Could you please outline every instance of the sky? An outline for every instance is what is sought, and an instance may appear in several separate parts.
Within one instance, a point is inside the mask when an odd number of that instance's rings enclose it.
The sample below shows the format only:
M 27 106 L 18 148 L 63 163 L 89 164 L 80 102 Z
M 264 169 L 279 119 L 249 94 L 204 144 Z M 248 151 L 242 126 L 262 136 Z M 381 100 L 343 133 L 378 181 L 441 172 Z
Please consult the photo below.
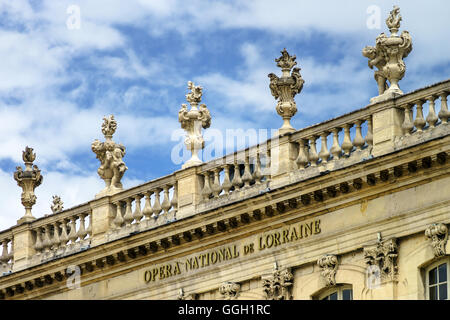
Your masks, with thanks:
M 407 71 L 399 85 L 405 93 L 450 78 L 450 35 L 448 21 L 450 2 L 445 0 L 415 1 L 342 0 L 338 1 L 259 1 L 97 0 L 41 0 L 0 0 L 0 230 L 12 227 L 25 212 L 20 200 L 21 189 L 12 178 L 17 165 L 23 165 L 22 152 L 26 146 L 32 147 L 37 155 L 35 162 L 44 176 L 42 185 L 36 188 L 37 201 L 31 212 L 38 218 L 50 213 L 52 195 L 61 195 L 65 209 L 89 201 L 105 186 L 97 172 L 100 163 L 91 149 L 93 139 L 105 140 L 100 129 L 104 115 L 114 114 L 118 124 L 113 140 L 126 146 L 124 161 L 128 168 L 122 180 L 125 189 L 181 169 L 181 163 L 173 160 L 172 151 L 181 145 L 183 132 L 178 121 L 178 112 L 187 92 L 187 80 L 203 87 L 202 103 L 206 104 L 212 116 L 211 127 L 205 131 L 225 133 L 227 129 L 278 129 L 283 122 L 275 111 L 276 101 L 270 94 L 268 73 L 282 74 L 274 61 L 283 48 L 296 57 L 305 83 L 302 92 L 295 97 L 298 111 L 291 121 L 294 128 L 299 129 L 366 106 L 370 98 L 377 95 L 376 83 L 361 50 L 365 45 L 374 45 L 376 37 L 382 32 L 389 34 L 385 21 L 394 4 L 400 6 L 402 18 L 401 30 L 409 30 L 413 41 L 413 50 L 405 60 Z

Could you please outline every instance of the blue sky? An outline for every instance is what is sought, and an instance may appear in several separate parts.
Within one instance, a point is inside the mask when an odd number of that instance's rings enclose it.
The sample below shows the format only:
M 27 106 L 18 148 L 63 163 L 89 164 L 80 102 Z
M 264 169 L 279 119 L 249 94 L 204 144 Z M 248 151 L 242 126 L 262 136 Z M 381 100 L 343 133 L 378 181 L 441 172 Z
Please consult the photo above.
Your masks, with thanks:
M 172 134 L 180 128 L 177 114 L 187 92 L 186 82 L 191 80 L 203 87 L 203 100 L 212 114 L 211 129 L 278 129 L 282 121 L 275 111 L 276 102 L 270 94 L 268 73 L 281 74 L 274 61 L 284 47 L 296 56 L 305 84 L 303 90 L 295 99 L 299 110 L 291 124 L 298 129 L 365 106 L 377 92 L 377 86 L 360 50 L 367 45 L 374 45 L 376 36 L 383 31 L 389 34 L 384 21 L 394 4 L 400 5 L 403 20 L 400 30 L 409 30 L 413 40 L 413 51 L 405 60 L 407 71 L 400 85 L 405 93 L 450 77 L 450 36 L 448 24 L 450 1 L 254 1 L 90 0 L 50 1 L 0 0 L 0 204 L 0 230 L 11 226 L 25 213 L 20 201 L 21 190 L 13 179 L 15 167 L 23 164 L 21 154 L 26 145 L 33 147 L 38 156 L 36 162 L 44 176 L 43 184 L 36 189 L 37 203 L 33 208 L 33 215 L 38 218 L 50 212 L 51 195 L 57 194 L 61 196 L 66 208 L 91 200 L 104 186 L 96 171 L 99 163 L 89 146 L 94 139 L 104 139 L 100 129 L 103 115 L 114 114 L 119 124 L 113 140 L 123 143 L 128 150 L 124 160 L 129 168 L 123 179 L 125 187 L 130 187 L 180 169 L 181 165 L 171 162 L 171 149 L 180 142 L 171 140 Z M 80 28 L 71 30 L 65 25 L 70 16 L 66 10 L 71 4 L 80 7 Z M 374 4 L 381 9 L 380 29 L 367 28 L 368 8 Z

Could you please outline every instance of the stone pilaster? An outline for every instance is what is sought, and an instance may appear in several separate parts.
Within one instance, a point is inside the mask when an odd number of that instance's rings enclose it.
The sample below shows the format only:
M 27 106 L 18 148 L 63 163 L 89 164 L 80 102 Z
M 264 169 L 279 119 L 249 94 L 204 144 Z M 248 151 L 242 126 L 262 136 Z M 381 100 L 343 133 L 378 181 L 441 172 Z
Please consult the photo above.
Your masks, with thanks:
M 181 170 L 175 173 L 177 181 L 178 195 L 178 203 L 177 220 L 194 214 L 196 206 L 201 200 L 201 188 L 199 180 L 199 168 L 197 165 L 196 167 L 192 167 Z
M 13 255 L 13 262 L 14 260 L 13 268 L 13 272 L 15 272 L 27 268 L 32 258 L 35 254 L 34 243 L 34 239 L 31 228 L 31 223 L 23 223 L 12 230 L 14 242 L 13 243 L 14 248 Z

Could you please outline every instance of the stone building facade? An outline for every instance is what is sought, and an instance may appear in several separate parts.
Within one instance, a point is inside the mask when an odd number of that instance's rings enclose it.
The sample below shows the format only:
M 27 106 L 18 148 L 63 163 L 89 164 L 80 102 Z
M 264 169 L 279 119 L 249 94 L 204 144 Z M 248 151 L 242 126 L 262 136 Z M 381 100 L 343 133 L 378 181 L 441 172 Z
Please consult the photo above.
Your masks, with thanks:
M 111 140 L 118 124 L 113 116 L 105 117 L 102 129 L 106 141 L 93 141 L 92 148 L 100 162 L 99 173 L 106 186 L 89 202 L 64 210 L 61 198 L 54 196 L 52 207 L 53 214 L 37 219 L 32 216 L 31 209 L 36 200 L 33 190 L 44 182 L 37 166 L 33 165 L 36 156 L 28 146 L 23 155 L 25 169 L 18 167 L 14 177 L 23 190 L 22 200 L 26 213 L 15 226 L 0 232 L 1 253 L 0 299 L 11 299 L 262 299 L 277 300 L 300 299 L 447 299 L 449 294 L 450 261 L 447 237 L 450 220 L 450 133 L 447 97 L 450 92 L 450 79 L 404 94 L 397 85 L 405 72 L 403 60 L 411 50 L 411 38 L 407 32 L 397 35 L 400 22 L 398 8 L 394 8 L 386 22 L 392 34 L 378 37 L 375 47 L 366 47 L 362 52 L 376 68 L 375 75 L 380 95 L 372 98 L 370 104 L 358 110 L 297 131 L 289 124 L 298 109 L 293 97 L 301 92 L 304 82 L 296 65 L 296 57 L 283 50 L 280 58 L 275 60 L 282 71 L 281 77 L 270 74 L 270 89 L 277 102 L 276 109 L 284 124 L 272 138 L 264 142 L 205 163 L 196 155 L 203 147 L 202 129 L 208 128 L 212 121 L 208 108 L 201 102 L 202 88 L 189 81 L 189 92 L 179 114 L 180 125 L 186 130 L 186 146 L 193 156 L 181 169 L 168 175 L 125 190 L 120 182 L 127 169 L 123 159 L 126 147 Z

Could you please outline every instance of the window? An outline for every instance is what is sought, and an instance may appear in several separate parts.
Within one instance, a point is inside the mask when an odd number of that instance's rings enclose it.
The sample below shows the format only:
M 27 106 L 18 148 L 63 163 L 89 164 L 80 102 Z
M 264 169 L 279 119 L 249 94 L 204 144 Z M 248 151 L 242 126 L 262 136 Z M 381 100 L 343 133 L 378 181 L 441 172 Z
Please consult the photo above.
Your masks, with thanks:
M 335 287 L 326 291 L 319 295 L 318 299 L 321 300 L 353 300 L 353 296 L 352 289 L 351 285 L 339 285 Z
M 442 260 L 430 266 L 426 271 L 426 291 L 427 299 L 432 300 L 447 300 L 449 295 L 449 288 L 448 284 L 449 274 L 449 263 L 447 258 L 448 261 Z

